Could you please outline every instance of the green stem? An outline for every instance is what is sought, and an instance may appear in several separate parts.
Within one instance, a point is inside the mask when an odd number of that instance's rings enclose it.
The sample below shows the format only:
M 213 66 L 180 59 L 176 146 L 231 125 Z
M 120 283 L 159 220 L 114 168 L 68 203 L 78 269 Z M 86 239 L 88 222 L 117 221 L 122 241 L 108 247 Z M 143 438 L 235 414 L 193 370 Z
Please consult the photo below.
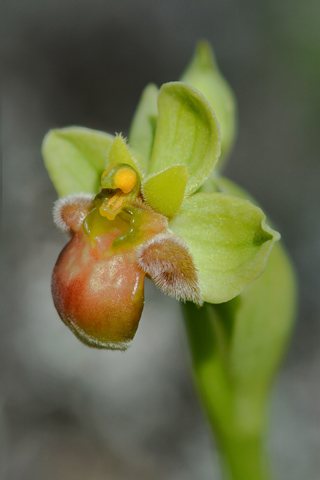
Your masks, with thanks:
M 268 480 L 269 476 L 264 455 L 265 407 L 264 395 L 258 395 L 256 391 L 239 388 L 230 370 L 228 362 L 228 352 L 232 329 L 232 315 L 228 316 L 228 308 L 234 308 L 234 303 L 229 302 L 221 307 L 205 304 L 201 309 L 188 302 L 184 307 L 184 317 L 191 353 L 194 372 L 198 389 L 211 426 L 216 436 L 221 455 L 225 478 L 229 480 Z M 223 308 L 223 323 L 219 314 L 219 308 Z
M 242 432 L 238 435 L 226 437 L 223 442 L 220 443 L 221 452 L 226 478 L 234 480 L 268 480 L 269 476 L 267 472 L 267 467 L 263 449 L 263 442 L 260 435 L 253 436 Z

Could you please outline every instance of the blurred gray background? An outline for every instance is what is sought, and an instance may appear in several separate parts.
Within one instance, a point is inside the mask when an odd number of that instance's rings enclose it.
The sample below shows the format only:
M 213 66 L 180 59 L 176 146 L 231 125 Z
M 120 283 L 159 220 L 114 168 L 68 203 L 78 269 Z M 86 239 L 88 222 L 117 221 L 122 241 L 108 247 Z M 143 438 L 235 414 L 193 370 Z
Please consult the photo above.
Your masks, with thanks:
M 81 344 L 59 320 L 51 301 L 50 278 L 52 268 L 65 240 L 52 223 L 51 210 L 56 194 L 43 166 L 40 151 L 42 138 L 50 128 L 76 124 L 108 131 L 126 133 L 142 88 L 150 81 L 161 84 L 178 78 L 192 55 L 196 41 L 205 38 L 212 42 L 221 68 L 236 93 L 239 105 L 239 136 L 225 173 L 250 191 L 274 220 L 296 265 L 300 284 L 300 306 L 292 343 L 275 386 L 271 405 L 269 447 L 276 480 L 317 480 L 319 472 L 319 351 L 320 299 L 319 276 L 320 254 L 320 170 L 320 2 L 316 0 L 242 0 L 161 0 L 154 2 L 143 0 L 30 0 L 26 2 L 7 0 L 4 6 L 3 39 L 4 66 L 3 133 L 3 240 L 6 251 L 3 260 L 3 320 L 1 325 L 0 476 L 6 480 L 116 480 L 120 479 L 189 480 L 221 479 L 217 454 L 193 388 L 185 337 L 178 303 L 162 296 L 147 282 L 145 310 L 133 346 L 125 353 L 92 350 Z

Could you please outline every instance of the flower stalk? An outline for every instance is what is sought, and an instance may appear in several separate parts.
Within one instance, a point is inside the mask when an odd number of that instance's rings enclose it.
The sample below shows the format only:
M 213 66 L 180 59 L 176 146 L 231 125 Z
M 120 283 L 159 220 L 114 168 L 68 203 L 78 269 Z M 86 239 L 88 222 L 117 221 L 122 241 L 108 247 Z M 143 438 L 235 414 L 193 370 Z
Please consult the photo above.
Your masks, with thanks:
M 196 383 L 203 406 L 216 439 L 221 455 L 222 467 L 226 480 L 268 480 L 269 477 L 264 449 L 264 444 L 266 424 L 266 403 L 257 399 L 252 402 L 247 398 L 243 398 L 234 391 L 231 373 L 228 366 L 228 359 L 225 351 L 225 326 L 210 303 L 198 308 L 190 302 L 183 306 L 185 324 L 192 360 L 192 364 Z

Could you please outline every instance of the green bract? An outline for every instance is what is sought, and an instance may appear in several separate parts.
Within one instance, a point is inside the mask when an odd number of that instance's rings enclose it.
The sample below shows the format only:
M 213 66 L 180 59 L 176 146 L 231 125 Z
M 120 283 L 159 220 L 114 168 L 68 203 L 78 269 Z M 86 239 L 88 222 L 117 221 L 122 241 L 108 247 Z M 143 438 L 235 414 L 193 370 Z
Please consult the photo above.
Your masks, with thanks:
M 117 163 L 129 164 L 139 171 L 142 181 L 142 196 L 146 203 L 169 220 L 169 230 L 183 238 L 189 248 L 198 272 L 202 296 L 205 301 L 212 303 L 226 302 L 240 293 L 263 272 L 270 251 L 279 234 L 266 225 L 265 216 L 261 210 L 248 201 L 221 193 L 196 193 L 214 169 L 220 154 L 220 129 L 216 118 L 208 102 L 198 90 L 182 82 L 171 82 L 163 85 L 159 91 L 152 84 L 145 90 L 131 126 L 128 149 L 120 137 L 78 127 L 50 131 L 44 139 L 43 152 L 46 166 L 59 195 L 66 195 L 81 192 L 97 193 L 102 172 L 110 165 Z
M 251 284 L 239 295 L 228 302 L 217 305 L 207 303 L 200 309 L 190 302 L 184 305 L 185 320 L 192 358 L 195 377 L 204 408 L 221 446 L 224 463 L 229 477 L 235 480 L 268 480 L 266 459 L 262 449 L 267 422 L 267 410 L 266 405 L 270 395 L 270 388 L 290 337 L 296 302 L 296 291 L 295 276 L 290 260 L 279 241 L 273 248 L 262 276 Z M 255 202 L 247 193 L 229 180 L 218 176 L 214 186 L 212 181 L 207 183 L 207 188 L 211 187 L 244 200 L 249 199 Z

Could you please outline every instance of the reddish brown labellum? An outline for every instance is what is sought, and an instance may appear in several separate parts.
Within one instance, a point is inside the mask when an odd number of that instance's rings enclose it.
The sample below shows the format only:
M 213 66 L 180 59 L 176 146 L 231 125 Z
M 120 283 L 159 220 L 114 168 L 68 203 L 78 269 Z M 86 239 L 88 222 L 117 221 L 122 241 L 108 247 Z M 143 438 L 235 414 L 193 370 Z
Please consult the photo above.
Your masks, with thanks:
M 53 272 L 52 283 L 52 291 L 54 303 L 61 318 L 83 342 L 89 345 L 102 348 L 123 349 L 128 347 L 136 332 L 142 312 L 144 300 L 144 283 L 145 273 L 137 266 L 133 253 L 129 251 L 110 254 L 110 244 L 113 238 L 107 235 L 100 238 L 96 245 L 92 245 L 90 240 L 85 233 L 79 232 L 73 236 L 60 255 Z

